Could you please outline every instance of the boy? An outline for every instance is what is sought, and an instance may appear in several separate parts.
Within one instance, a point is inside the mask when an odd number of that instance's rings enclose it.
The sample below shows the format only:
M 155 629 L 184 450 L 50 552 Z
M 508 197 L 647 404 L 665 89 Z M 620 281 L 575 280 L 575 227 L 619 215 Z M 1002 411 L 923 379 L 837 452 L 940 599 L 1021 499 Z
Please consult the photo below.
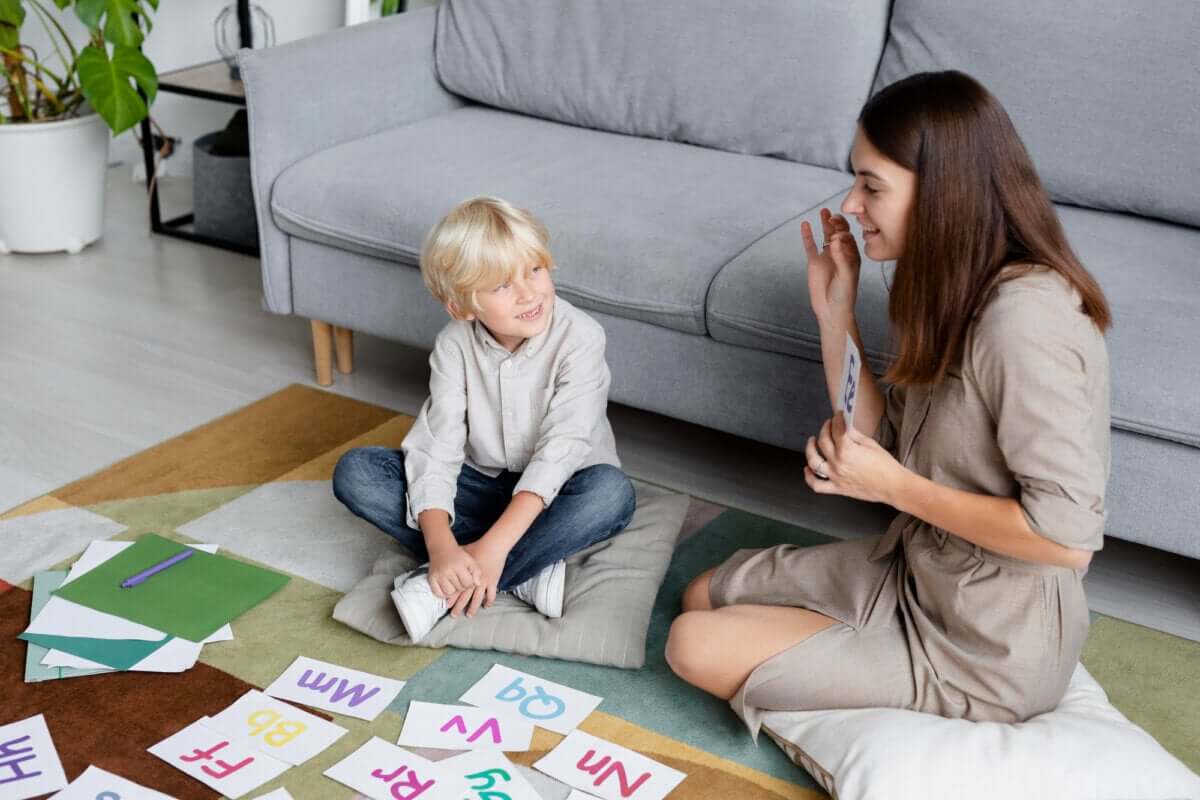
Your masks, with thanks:
M 412 641 L 420 642 L 445 613 L 470 615 L 491 604 L 498 591 L 509 591 L 548 617 L 561 617 L 566 556 L 621 532 L 632 517 L 635 501 L 632 485 L 621 471 L 606 411 L 610 374 L 604 358 L 605 336 L 600 324 L 555 295 L 547 231 L 530 213 L 497 198 L 479 197 L 456 206 L 429 234 L 420 260 L 425 284 L 452 317 L 438 336 L 431 357 L 430 393 L 400 451 L 377 447 L 356 449 L 344 455 L 334 471 L 333 492 L 351 511 L 379 527 L 429 563 L 396 578 L 392 598 Z

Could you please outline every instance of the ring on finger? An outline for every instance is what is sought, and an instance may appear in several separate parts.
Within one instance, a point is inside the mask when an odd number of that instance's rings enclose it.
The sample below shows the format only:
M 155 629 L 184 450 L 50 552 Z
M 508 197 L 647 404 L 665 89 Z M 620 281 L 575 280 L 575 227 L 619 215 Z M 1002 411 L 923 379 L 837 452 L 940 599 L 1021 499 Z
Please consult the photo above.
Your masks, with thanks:
M 828 462 L 826 459 L 822 458 L 820 464 L 813 470 L 815 475 L 820 479 L 825 480 L 829 480 L 829 475 L 825 472 L 824 468 Z

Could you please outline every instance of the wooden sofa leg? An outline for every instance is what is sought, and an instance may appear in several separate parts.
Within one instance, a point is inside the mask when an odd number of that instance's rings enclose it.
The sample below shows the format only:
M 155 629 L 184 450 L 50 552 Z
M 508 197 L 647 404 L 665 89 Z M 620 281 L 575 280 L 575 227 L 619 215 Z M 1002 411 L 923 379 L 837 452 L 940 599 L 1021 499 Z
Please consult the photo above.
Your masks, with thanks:
M 353 357 L 353 330 L 351 329 L 334 326 L 333 331 L 336 354 L 336 363 L 338 371 L 344 374 L 349 374 L 354 370 Z
M 311 320 L 316 378 L 319 385 L 328 386 L 332 384 L 332 331 L 333 327 L 328 323 L 317 320 Z

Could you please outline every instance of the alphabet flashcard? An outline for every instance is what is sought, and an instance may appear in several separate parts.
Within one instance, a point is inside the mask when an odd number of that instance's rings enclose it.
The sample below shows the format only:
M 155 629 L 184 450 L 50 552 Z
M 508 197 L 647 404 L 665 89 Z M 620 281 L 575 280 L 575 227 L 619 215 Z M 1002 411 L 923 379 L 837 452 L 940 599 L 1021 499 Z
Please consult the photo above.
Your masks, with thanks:
M 577 789 L 572 789 L 566 800 L 597 800 L 595 796 L 587 794 Z
M 565 735 L 575 729 L 601 702 L 602 698 L 501 665 L 496 663 L 487 674 L 459 698 L 462 702 L 507 713 L 516 713 L 540 727 Z
M 378 738 L 374 737 L 353 753 L 324 772 L 326 776 L 376 800 L 461 800 L 468 795 L 468 785 L 464 779 L 435 763 Z
M 439 761 L 438 765 L 459 774 L 468 782 L 469 789 L 464 800 L 542 800 L 540 796 L 518 769 L 502 752 L 493 750 L 476 750 Z
M 847 333 L 844 353 L 841 389 L 839 397 L 838 410 L 843 412 L 844 421 L 847 429 L 853 426 L 854 415 L 861 375 L 862 357 L 852 336 Z
M 333 723 L 254 690 L 250 690 L 222 712 L 210 718 L 210 726 L 291 765 L 298 765 L 317 755 L 346 734 L 347 730 Z
M 487 749 L 509 751 L 525 751 L 529 749 L 533 733 L 533 724 L 512 713 L 502 713 L 470 706 L 449 705 L 412 701 L 409 705 L 400 736 L 397 743 L 402 745 L 457 750 L 472 750 Z
M 271 696 L 370 721 L 374 719 L 396 698 L 406 682 L 367 673 L 301 656 L 300 655 L 264 692 Z
M 259 796 L 256 800 L 294 800 L 292 796 L 286 789 L 281 787 L 267 794 Z
M 280 775 L 290 767 L 288 763 L 271 757 L 211 727 L 207 717 L 203 717 L 175 734 L 149 748 L 149 752 L 176 768 L 224 795 L 234 800 Z
M 636 752 L 590 735 L 576 729 L 543 758 L 533 764 L 534 768 L 573 787 L 605 800 L 662 800 L 686 777 L 684 773 L 654 761 Z
M 0 796 L 8 800 L 22 800 L 47 794 L 66 787 L 68 783 L 43 715 L 39 714 L 20 721 L 0 726 Z
M 115 774 L 94 766 L 90 766 L 65 789 L 53 796 L 50 800 L 174 800 L 171 796 L 148 788 Z

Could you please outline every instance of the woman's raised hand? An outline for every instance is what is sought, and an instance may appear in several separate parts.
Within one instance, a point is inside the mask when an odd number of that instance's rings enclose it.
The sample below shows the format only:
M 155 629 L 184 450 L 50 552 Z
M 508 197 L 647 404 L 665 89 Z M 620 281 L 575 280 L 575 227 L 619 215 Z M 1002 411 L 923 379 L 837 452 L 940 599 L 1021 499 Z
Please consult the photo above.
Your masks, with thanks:
M 848 326 L 853 320 L 861 260 L 857 244 L 845 218 L 840 215 L 833 215 L 827 208 L 822 208 L 820 213 L 825 245 L 819 250 L 814 240 L 811 225 L 806 221 L 801 224 L 802 238 L 808 261 L 808 281 L 811 304 L 819 323 L 837 323 Z

